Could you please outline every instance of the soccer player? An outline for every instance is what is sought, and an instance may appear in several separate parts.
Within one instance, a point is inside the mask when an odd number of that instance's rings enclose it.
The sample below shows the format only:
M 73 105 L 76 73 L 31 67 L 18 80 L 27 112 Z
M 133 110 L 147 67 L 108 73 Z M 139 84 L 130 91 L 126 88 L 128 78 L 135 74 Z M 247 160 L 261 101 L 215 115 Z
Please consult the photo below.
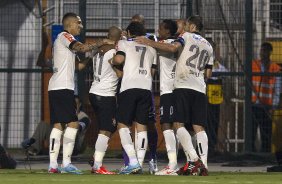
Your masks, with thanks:
M 116 92 L 118 81 L 118 77 L 116 73 L 113 69 L 108 60 L 110 60 L 116 52 L 114 43 L 111 47 L 101 48 L 99 53 L 93 58 L 93 80 L 92 85 L 89 92 L 89 96 L 90 102 L 94 110 L 97 117 L 99 128 L 99 132 L 97 140 L 95 146 L 95 152 L 93 156 L 94 164 L 91 172 L 97 174 L 116 174 L 107 170 L 102 164 L 103 159 L 108 146 L 108 142 L 112 134 L 116 129 L 116 122 L 115 118 L 116 108 Z M 121 36 L 121 29 L 115 26 L 109 28 L 108 34 L 108 38 L 114 42 L 117 43 Z
M 152 80 L 151 69 L 153 64 L 156 64 L 156 50 L 151 47 L 138 44 L 132 40 L 137 36 L 143 36 L 146 32 L 143 24 L 136 22 L 131 22 L 126 30 L 128 34 L 127 40 L 119 40 L 117 48 L 117 52 L 112 61 L 112 65 L 119 65 L 124 64 L 123 71 L 123 76 L 121 84 L 120 92 L 118 95 L 118 107 L 117 111 L 118 129 L 122 146 L 129 158 L 129 165 L 124 168 L 119 174 L 130 174 L 140 171 L 143 163 L 148 143 L 147 132 L 147 127 L 149 115 L 149 109 L 151 105 L 151 96 Z M 130 133 L 129 127 L 131 126 L 133 121 L 136 121 L 137 133 L 136 153 Z
M 158 138 L 158 134 L 156 126 L 156 114 L 155 109 L 154 94 L 152 90 L 152 102 L 149 113 L 148 132 L 148 137 L 149 157 L 149 174 L 153 174 L 158 171 L 157 162 L 157 148 Z M 131 18 L 131 22 L 138 22 L 145 26 L 145 20 L 143 15 L 141 14 L 136 14 Z M 146 37 L 155 41 L 157 41 L 157 37 L 154 35 L 150 33 L 146 33 Z M 123 156 L 125 164 L 125 166 L 127 166 L 129 162 L 128 156 L 126 154 L 124 150 L 123 151 Z M 127 32 L 123 30 L 122 35 L 123 39 L 127 39 Z M 151 70 L 152 74 L 153 78 L 156 72 L 156 68 L 152 68 Z
M 92 50 L 105 43 L 108 43 L 108 40 L 99 41 L 95 43 L 88 44 L 84 44 L 76 40 L 73 36 L 79 35 L 83 26 L 80 17 L 73 13 L 68 13 L 64 15 L 62 22 L 64 29 L 64 31 L 58 35 L 54 43 L 53 52 L 53 74 L 49 82 L 48 91 L 50 108 L 51 124 L 53 124 L 53 128 L 50 135 L 49 155 L 50 157 L 49 173 L 58 173 L 58 171 L 76 174 L 81 174 L 83 173 L 71 163 L 71 157 L 75 143 L 75 139 L 79 126 L 75 108 L 74 85 L 75 87 L 74 80 L 75 62 L 76 52 L 86 52 Z M 64 128 L 62 127 L 66 127 L 63 137 L 63 159 L 62 168 L 59 170 L 57 160 L 59 152 L 61 136 L 62 136 Z
M 172 125 L 173 125 L 174 102 L 173 87 L 174 80 L 175 76 L 176 58 L 176 54 L 170 52 L 166 52 L 159 50 L 158 52 L 160 64 L 160 122 L 164 137 L 169 161 L 168 166 L 161 170 L 155 173 L 155 175 L 177 175 L 178 168 L 177 164 L 176 143 L 175 136 Z M 167 43 L 172 44 L 175 40 L 174 36 L 177 30 L 177 25 L 175 21 L 166 19 L 167 20 L 163 20 L 159 26 L 158 32 L 159 34 L 159 43 Z
M 186 30 L 189 31 L 180 36 L 177 41 L 173 44 L 153 42 L 141 36 L 135 40 L 139 43 L 148 45 L 158 49 L 175 53 L 176 52 L 183 48 L 183 49 L 176 63 L 176 74 L 174 83 L 175 107 L 175 118 L 174 127 L 176 131 L 176 134 L 186 154 L 187 162 L 184 167 L 180 171 L 180 173 L 197 174 L 198 169 L 200 169 L 200 175 L 207 175 L 207 164 L 208 142 L 207 134 L 206 134 L 205 129 L 207 121 L 207 106 L 205 78 L 209 78 L 212 72 L 213 58 L 213 49 L 209 42 L 198 33 L 203 29 L 202 18 L 196 15 L 190 17 L 187 19 Z M 184 126 L 186 122 L 189 128 L 195 131 L 197 139 L 197 145 L 201 159 L 200 160 L 192 143 L 191 136 Z
M 149 157 L 149 173 L 152 174 L 156 173 L 158 171 L 157 162 L 157 148 L 158 138 L 158 134 L 156 126 L 156 117 L 155 106 L 154 93 L 152 90 L 152 102 L 149 113 L 148 133 L 148 137 Z M 145 19 L 143 15 L 141 14 L 136 14 L 131 18 L 131 22 L 138 22 L 144 25 L 144 26 L 146 30 L 145 23 Z M 146 33 L 146 37 L 152 40 L 157 41 L 157 39 L 156 35 L 150 33 Z M 152 68 L 152 76 L 153 78 L 156 72 L 156 68 Z

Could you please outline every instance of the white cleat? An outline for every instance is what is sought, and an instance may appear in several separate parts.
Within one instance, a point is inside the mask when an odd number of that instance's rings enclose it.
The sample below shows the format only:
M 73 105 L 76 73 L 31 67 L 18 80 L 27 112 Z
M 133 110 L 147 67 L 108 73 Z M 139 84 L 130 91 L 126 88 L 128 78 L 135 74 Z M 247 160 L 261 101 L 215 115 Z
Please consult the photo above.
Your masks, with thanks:
M 154 173 L 158 172 L 157 161 L 153 159 L 152 158 L 149 162 L 149 173 L 152 174 L 156 174 Z
M 155 175 L 178 175 L 177 172 L 179 169 L 178 168 L 174 169 L 170 169 L 169 166 L 166 166 L 165 168 L 155 173 Z

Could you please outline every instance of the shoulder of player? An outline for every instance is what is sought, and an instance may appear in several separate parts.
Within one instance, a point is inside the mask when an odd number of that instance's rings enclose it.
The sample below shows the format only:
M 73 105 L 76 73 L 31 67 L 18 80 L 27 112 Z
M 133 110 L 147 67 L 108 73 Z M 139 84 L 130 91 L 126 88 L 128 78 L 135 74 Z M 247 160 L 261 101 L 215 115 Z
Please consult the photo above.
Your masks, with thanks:
M 62 36 L 66 38 L 71 38 L 69 37 L 73 38 L 75 37 L 71 34 L 67 32 L 64 31 L 60 33 L 59 32 L 58 36 L 62 37 Z
M 63 31 L 64 32 L 59 33 L 57 37 L 57 39 L 63 40 L 61 39 L 66 39 L 70 42 L 72 42 L 76 40 L 73 35 L 67 32 Z
M 105 51 L 104 57 L 113 57 L 113 53 L 114 55 L 116 53 L 116 49 L 113 48 L 111 49 L 106 52 Z

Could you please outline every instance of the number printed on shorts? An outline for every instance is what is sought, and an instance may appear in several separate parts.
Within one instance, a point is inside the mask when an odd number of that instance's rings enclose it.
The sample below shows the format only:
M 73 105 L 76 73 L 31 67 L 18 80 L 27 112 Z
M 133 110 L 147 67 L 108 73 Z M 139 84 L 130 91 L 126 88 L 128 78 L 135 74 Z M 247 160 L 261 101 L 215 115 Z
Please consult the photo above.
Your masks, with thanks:
M 140 63 L 139 68 L 140 66 L 139 70 L 139 74 L 145 75 L 147 74 L 147 70 L 145 69 L 144 68 L 144 59 L 146 51 L 146 47 L 142 46 L 135 46 L 136 50 L 136 52 L 141 52 Z
M 206 65 L 210 58 L 209 54 L 207 50 L 202 50 L 200 51 L 199 47 L 196 45 L 191 45 L 189 51 L 194 53 L 193 55 L 189 57 L 186 61 L 186 65 L 194 69 L 196 69 L 200 71 L 202 71 L 204 70 Z

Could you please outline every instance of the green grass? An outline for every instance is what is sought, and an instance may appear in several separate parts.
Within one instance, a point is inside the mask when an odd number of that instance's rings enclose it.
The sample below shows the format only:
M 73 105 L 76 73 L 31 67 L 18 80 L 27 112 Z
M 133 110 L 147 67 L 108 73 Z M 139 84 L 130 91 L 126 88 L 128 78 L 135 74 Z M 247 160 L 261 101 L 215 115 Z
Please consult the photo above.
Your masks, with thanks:
M 46 170 L 34 170 L 30 171 L 22 170 L 0 170 L 0 184 L 51 184 L 55 183 L 60 184 L 68 184 L 72 183 L 79 184 L 126 184 L 133 183 L 137 184 L 142 183 L 151 184 L 155 183 L 162 184 L 172 184 L 185 183 L 186 184 L 201 183 L 207 184 L 212 183 L 217 184 L 221 183 L 228 184 L 240 184 L 244 183 L 249 184 L 282 184 L 282 173 L 257 173 L 217 172 L 212 172 L 209 176 L 205 177 L 195 176 L 154 176 L 145 174 L 143 175 L 127 175 L 129 176 L 121 175 L 91 175 L 89 171 L 85 171 L 85 174 L 81 175 L 61 174 L 48 174 Z

